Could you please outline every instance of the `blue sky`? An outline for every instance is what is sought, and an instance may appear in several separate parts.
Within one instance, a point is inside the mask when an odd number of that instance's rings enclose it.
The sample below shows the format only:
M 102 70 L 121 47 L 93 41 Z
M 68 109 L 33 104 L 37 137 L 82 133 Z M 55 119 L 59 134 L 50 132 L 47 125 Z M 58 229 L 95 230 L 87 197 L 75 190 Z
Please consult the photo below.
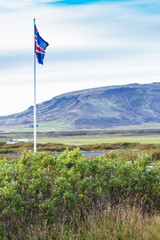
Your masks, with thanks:
M 160 77 L 160 3 L 156 0 L 107 0 L 101 1 L 83 0 L 75 1 L 25 0 L 20 1 L 16 0 L 0 0 L 0 27 L 1 31 L 0 36 L 0 76 L 1 92 L 0 96 L 1 104 L 0 116 L 25 110 L 33 104 L 33 18 L 36 18 L 36 23 L 42 37 L 49 42 L 43 66 L 37 64 L 37 103 L 47 100 L 55 96 L 66 92 L 89 88 L 113 85 L 136 83 L 149 83 L 159 81 Z
M 80 1 L 75 0 L 69 1 L 71 0 L 60 0 L 56 1 L 56 0 L 54 1 L 45 1 L 45 3 L 57 5 L 59 4 L 60 6 L 60 4 L 71 5 L 87 4 L 95 3 L 100 2 L 107 3 L 120 2 L 119 0 L 78 0 Z M 121 2 L 127 1 L 132 1 L 130 0 L 121 0 Z

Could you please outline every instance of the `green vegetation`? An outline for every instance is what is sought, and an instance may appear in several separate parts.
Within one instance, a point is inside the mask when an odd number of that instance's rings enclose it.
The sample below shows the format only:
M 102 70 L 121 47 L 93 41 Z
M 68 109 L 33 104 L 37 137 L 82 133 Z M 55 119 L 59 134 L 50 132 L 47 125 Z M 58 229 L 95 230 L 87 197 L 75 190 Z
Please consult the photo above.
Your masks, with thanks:
M 0 160 L 0 235 L 2 240 L 11 239 L 15 240 L 54 239 L 108 239 L 128 239 L 159 239 L 160 235 L 160 224 L 156 215 L 160 213 L 160 163 L 157 155 L 153 156 L 146 154 L 123 153 L 119 155 L 114 152 L 111 152 L 105 156 L 93 157 L 86 159 L 79 148 L 72 151 L 66 150 L 58 157 L 41 153 L 26 152 L 18 159 L 9 161 L 5 159 Z
M 123 137 L 86 137 L 80 138 L 70 137 L 48 138 L 44 138 L 46 137 L 40 138 L 39 137 L 38 142 L 41 143 L 48 143 L 46 142 L 65 144 L 81 145 L 92 144 L 111 143 L 126 143 L 124 142 L 133 143 L 156 144 L 160 144 L 160 136 L 139 136 L 135 137 L 131 136 L 132 137 L 127 137 L 121 136 Z

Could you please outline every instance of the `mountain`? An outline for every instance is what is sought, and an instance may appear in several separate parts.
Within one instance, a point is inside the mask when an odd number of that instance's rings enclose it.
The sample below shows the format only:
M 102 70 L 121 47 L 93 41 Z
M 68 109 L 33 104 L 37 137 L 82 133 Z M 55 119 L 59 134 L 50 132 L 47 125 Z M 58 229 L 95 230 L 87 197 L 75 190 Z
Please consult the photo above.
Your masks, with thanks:
M 44 123 L 61 126 L 72 129 L 103 129 L 118 126 L 140 125 L 146 123 L 160 123 L 160 83 L 153 83 L 151 84 L 135 84 L 116 86 L 103 87 L 78 91 L 67 93 L 56 97 L 37 105 L 37 120 L 38 124 Z M 33 124 L 33 105 L 26 110 L 20 113 L 0 117 L 0 126 L 8 126 L 23 125 L 27 126 Z

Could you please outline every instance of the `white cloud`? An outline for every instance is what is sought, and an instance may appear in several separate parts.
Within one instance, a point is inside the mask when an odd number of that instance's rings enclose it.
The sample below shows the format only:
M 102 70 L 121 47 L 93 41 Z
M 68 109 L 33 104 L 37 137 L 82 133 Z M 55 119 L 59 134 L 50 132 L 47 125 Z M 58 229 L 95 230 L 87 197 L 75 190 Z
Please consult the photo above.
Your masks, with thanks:
M 8 1 L 4 0 L 0 0 L 0 7 L 6 9 L 19 9 L 23 7 L 27 7 L 27 6 L 32 4 L 34 2 L 31 0 L 21 0 L 23 1 L 16 0 L 12 1 L 14 0 L 6 0 Z

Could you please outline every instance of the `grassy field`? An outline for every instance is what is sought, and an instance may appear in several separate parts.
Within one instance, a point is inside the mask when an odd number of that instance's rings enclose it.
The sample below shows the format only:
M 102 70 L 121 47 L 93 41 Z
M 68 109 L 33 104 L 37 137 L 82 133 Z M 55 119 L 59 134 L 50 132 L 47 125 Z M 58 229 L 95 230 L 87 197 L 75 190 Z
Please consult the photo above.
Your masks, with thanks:
M 69 131 L 65 130 L 53 131 L 48 131 L 47 127 L 46 126 L 46 131 L 39 131 L 39 129 L 38 128 L 37 137 L 37 142 L 46 144 L 47 143 L 57 143 L 73 145 L 81 145 L 92 144 L 115 143 L 122 143 L 126 142 L 131 143 L 158 144 L 160 144 L 160 129 L 142 129 L 132 130 L 134 129 L 128 130 L 116 130 L 112 129 L 108 130 L 79 130 Z M 26 128 L 25 131 L 20 131 L 13 129 L 12 130 L 8 129 L 8 131 L 1 131 L 0 134 L 0 141 L 4 141 L 6 142 L 11 140 L 12 139 L 32 139 L 33 141 L 33 129 L 30 129 Z
M 160 136 L 156 136 L 147 136 L 121 137 L 78 137 L 66 137 L 48 138 L 38 138 L 37 141 L 39 143 L 57 143 L 69 145 L 81 145 L 92 144 L 111 143 L 119 143 L 123 142 L 149 144 L 160 144 Z

